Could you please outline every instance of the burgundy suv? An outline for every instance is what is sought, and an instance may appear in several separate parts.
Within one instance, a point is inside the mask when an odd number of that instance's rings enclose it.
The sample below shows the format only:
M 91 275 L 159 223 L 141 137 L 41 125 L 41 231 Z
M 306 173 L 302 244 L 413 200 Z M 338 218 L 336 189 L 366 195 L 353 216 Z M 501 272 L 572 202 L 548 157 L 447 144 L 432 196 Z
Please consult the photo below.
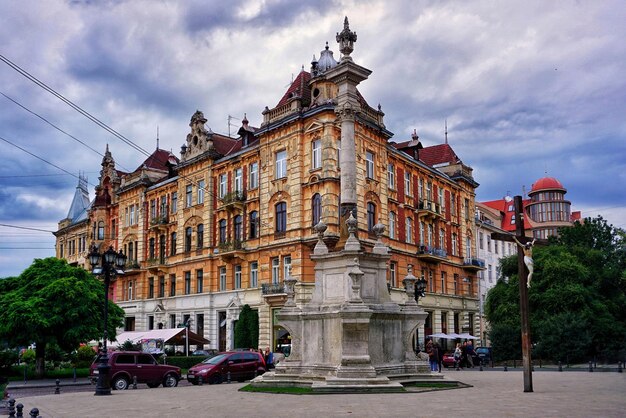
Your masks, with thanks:
M 203 383 L 218 384 L 229 379 L 241 382 L 253 378 L 258 375 L 262 374 L 266 371 L 265 362 L 262 355 L 257 352 L 243 351 L 236 351 L 232 352 L 223 352 L 214 357 L 205 360 L 201 363 L 195 365 L 188 370 L 187 380 L 196 386 L 201 379 Z
M 133 382 L 133 377 L 137 377 L 137 383 L 145 383 L 151 388 L 158 387 L 161 383 L 165 387 L 176 387 L 181 377 L 181 368 L 174 366 L 158 364 L 154 357 L 149 353 L 125 351 L 117 351 L 109 353 L 109 359 L 108 363 L 110 367 L 109 373 L 110 379 L 110 384 L 113 389 L 124 390 Z M 100 355 L 95 359 L 90 368 L 90 378 L 94 383 L 98 377 L 98 370 L 97 368 Z

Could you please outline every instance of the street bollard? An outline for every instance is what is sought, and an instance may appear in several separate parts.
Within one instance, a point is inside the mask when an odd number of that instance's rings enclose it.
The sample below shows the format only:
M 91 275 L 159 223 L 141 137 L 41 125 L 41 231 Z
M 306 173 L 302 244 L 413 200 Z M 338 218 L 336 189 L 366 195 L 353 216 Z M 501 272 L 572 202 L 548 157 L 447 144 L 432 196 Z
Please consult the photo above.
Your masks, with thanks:
M 137 375 L 133 376 L 133 389 L 137 389 L 137 376 L 135 376 Z
M 563 371 L 562 366 L 562 364 L 560 360 L 558 363 L 558 371 L 561 372 Z
M 9 408 L 9 418 L 15 418 L 15 399 L 11 398 L 10 398 L 8 402 Z
M 16 405 L 17 413 L 16 417 L 19 418 L 23 418 L 23 408 L 24 408 L 23 404 L 20 403 Z
M 504 365 L 504 370 L 505 372 L 508 371 L 508 367 L 506 362 Z
M 589 361 L 589 372 L 593 372 L 593 366 L 592 361 Z
M 36 408 L 32 408 L 29 415 L 31 418 L 33 418 L 39 417 L 39 410 Z
M 227 373 L 227 383 L 229 383 L 230 385 L 231 381 L 231 373 L 229 370 Z
M 53 393 L 57 394 L 60 394 L 60 380 L 58 379 L 56 379 L 55 384 L 55 392 Z
M 621 360 L 619 363 L 618 361 L 618 372 L 621 373 L 623 372 L 622 364 Z

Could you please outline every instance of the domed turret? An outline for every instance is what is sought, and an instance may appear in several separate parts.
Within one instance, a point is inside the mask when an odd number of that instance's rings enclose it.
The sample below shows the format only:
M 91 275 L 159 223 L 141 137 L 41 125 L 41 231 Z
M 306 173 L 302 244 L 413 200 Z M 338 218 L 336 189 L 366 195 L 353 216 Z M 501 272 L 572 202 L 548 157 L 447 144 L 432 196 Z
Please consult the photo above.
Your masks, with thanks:
M 329 49 L 328 42 L 326 43 L 325 49 L 321 51 L 319 60 L 316 67 L 319 75 L 325 72 L 329 69 L 334 68 L 338 63 L 333 56 L 333 52 Z
M 556 178 L 552 177 L 545 177 L 536 181 L 532 186 L 531 190 L 529 194 L 535 192 L 542 190 L 560 190 L 565 191 L 564 186 Z

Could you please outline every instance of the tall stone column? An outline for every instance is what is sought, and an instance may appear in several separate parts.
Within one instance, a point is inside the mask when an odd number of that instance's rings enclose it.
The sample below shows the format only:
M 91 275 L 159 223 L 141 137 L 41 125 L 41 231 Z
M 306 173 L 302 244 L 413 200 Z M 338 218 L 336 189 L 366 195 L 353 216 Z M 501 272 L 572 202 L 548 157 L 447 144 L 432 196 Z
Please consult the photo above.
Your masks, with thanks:
M 353 44 L 357 38 L 356 33 L 350 31 L 347 16 L 344 22 L 344 28 L 342 32 L 337 34 L 337 41 L 340 45 L 340 51 L 342 55 L 340 63 L 326 73 L 326 78 L 336 84 L 338 88 L 337 105 L 335 111 L 338 120 L 341 126 L 341 139 L 340 166 L 341 170 L 340 179 L 341 183 L 340 230 L 340 239 L 336 248 L 342 248 L 349 234 L 346 225 L 351 212 L 358 221 L 357 204 L 357 177 L 355 131 L 356 116 L 361 110 L 356 87 L 360 82 L 367 79 L 371 71 L 354 63 L 350 55 L 353 50 Z

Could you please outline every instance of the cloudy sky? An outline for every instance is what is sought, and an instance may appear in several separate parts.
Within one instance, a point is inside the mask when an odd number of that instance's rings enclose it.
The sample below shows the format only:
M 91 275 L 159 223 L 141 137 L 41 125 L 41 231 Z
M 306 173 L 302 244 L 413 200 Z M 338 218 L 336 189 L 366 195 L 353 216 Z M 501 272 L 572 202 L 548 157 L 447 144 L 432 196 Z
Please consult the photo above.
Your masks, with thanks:
M 335 37 L 347 15 L 358 37 L 352 57 L 374 73 L 358 88 L 372 106 L 381 105 L 396 142 L 407 140 L 415 128 L 426 147 L 444 142 L 444 120 L 448 119 L 449 143 L 465 163 L 473 167 L 480 201 L 520 194 L 545 174 L 558 178 L 566 188 L 574 209 L 593 217 L 599 214 L 616 226 L 626 228 L 626 8 L 623 1 L 522 1 L 312 0 L 304 2 L 282 0 L 216 1 L 8 1 L 0 1 L 0 56 L 0 155 L 0 277 L 19 274 L 36 257 L 53 256 L 54 238 L 50 233 L 67 214 L 77 182 L 76 176 L 80 170 L 89 177 L 91 198 L 105 147 L 108 142 L 119 169 L 132 170 L 146 157 L 94 123 L 35 82 L 39 81 L 145 149 L 153 151 L 158 127 L 161 147 L 178 153 L 188 131 L 188 121 L 197 108 L 203 111 L 213 132 L 229 134 L 228 116 L 232 115 L 231 133 L 236 131 L 245 112 L 252 126 L 260 126 L 264 106 L 274 107 L 303 65 L 308 71 L 313 54 L 318 57 L 326 41 L 339 59 Z

